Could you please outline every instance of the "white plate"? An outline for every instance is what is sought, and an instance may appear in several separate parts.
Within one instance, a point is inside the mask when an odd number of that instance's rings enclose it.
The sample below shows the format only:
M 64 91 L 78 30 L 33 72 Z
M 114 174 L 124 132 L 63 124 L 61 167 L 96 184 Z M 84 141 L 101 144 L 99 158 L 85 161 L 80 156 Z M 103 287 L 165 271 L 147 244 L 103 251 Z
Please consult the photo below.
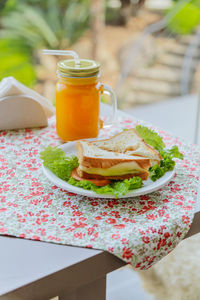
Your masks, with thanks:
M 114 198 L 114 196 L 113 195 L 103 194 L 98 194 L 92 191 L 81 189 L 83 188 L 76 187 L 63 180 L 59 178 L 55 175 L 47 168 L 43 166 L 43 171 L 46 176 L 52 183 L 61 188 L 73 193 L 79 194 L 84 196 L 100 198 Z M 134 196 L 136 196 L 148 194 L 161 188 L 169 182 L 173 177 L 175 172 L 173 171 L 166 172 L 164 176 L 159 179 L 155 182 L 149 179 L 147 181 L 143 181 L 143 187 L 138 189 L 133 190 L 120 198 L 136 197 Z M 70 142 L 63 145 L 59 147 L 65 152 L 67 156 L 76 155 L 77 155 L 77 153 L 75 147 L 75 142 Z

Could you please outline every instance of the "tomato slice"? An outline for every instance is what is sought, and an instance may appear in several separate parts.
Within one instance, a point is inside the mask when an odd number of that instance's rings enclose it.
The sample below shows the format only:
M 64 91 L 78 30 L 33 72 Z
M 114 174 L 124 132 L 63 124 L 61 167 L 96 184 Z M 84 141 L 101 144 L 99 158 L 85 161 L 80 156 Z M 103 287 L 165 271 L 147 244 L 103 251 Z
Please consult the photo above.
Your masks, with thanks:
M 83 180 L 87 180 L 93 183 L 97 186 L 104 186 L 108 184 L 110 184 L 111 181 L 108 179 L 88 179 L 80 177 L 77 173 L 77 168 L 76 168 L 71 172 L 71 176 L 75 179 L 80 181 Z

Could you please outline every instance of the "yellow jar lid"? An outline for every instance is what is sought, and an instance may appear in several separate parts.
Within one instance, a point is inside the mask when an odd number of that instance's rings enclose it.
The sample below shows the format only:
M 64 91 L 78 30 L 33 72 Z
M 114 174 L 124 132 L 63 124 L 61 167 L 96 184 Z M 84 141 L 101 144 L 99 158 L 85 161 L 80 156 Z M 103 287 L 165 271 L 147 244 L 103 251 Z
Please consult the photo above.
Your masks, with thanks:
M 58 74 L 65 77 L 90 77 L 98 75 L 100 68 L 100 64 L 97 62 L 93 60 L 85 59 L 70 59 L 66 60 L 62 60 L 58 62 L 57 66 L 58 70 Z

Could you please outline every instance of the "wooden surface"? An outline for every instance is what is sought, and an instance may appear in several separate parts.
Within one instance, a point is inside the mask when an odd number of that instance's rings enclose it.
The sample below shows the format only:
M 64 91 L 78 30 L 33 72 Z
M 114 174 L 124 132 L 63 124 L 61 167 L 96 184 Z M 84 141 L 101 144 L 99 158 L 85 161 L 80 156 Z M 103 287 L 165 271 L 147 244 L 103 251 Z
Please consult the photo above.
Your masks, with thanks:
M 8 237 L 0 237 L 0 253 L 1 257 L 0 264 L 0 295 L 5 295 L 0 298 L 2 300 L 6 299 L 39 300 L 47 299 L 59 295 L 63 297 L 68 294 L 77 293 L 77 298 L 73 299 L 79 299 L 78 295 L 84 286 L 91 285 L 91 283 L 102 286 L 102 282 L 106 278 L 106 274 L 126 264 L 116 257 L 106 252 L 78 247 L 73 247 L 62 245 L 58 245 L 54 244 Z

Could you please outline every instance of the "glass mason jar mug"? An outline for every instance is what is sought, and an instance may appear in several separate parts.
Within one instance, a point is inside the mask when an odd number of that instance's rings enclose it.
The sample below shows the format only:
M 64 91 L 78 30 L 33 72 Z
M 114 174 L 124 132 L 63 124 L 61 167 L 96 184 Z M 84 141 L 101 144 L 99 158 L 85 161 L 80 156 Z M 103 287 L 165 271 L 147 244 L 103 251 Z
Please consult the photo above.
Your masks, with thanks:
M 111 98 L 112 108 L 112 113 L 107 122 L 103 123 L 103 126 L 109 126 L 113 124 L 116 118 L 117 104 L 116 95 L 110 86 L 103 84 L 99 82 L 99 76 L 100 64 L 92 60 L 80 59 L 70 59 L 66 60 L 58 61 L 58 71 L 57 69 L 58 80 L 56 88 L 56 103 L 57 135 L 64 141 L 69 141 L 86 138 L 93 138 L 97 137 L 101 126 L 100 123 L 100 100 L 103 93 L 109 94 Z

